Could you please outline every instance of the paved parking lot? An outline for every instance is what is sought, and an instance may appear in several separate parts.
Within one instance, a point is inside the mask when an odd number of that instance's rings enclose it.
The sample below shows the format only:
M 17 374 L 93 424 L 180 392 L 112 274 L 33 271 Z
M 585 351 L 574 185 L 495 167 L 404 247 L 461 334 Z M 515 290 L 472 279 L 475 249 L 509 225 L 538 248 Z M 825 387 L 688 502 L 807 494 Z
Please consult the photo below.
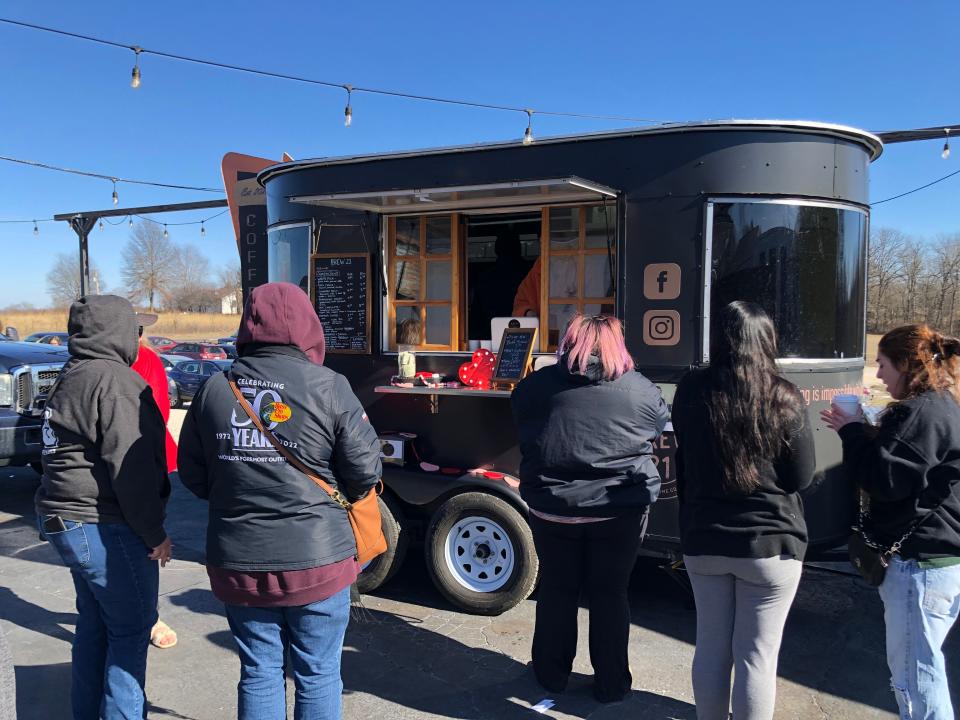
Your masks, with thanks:
M 529 600 L 498 618 L 473 617 L 453 611 L 429 584 L 420 552 L 413 547 L 404 568 L 387 588 L 365 599 L 366 613 L 348 629 L 343 664 L 345 718 L 447 718 L 474 719 L 538 717 L 529 708 L 547 696 L 532 680 L 527 666 L 536 600 Z M 781 662 L 777 718 L 875 719 L 896 717 L 883 657 L 882 614 L 876 593 L 853 578 L 808 567 L 788 624 Z M 17 668 L 19 718 L 26 720 L 65 718 L 69 713 L 70 646 L 75 621 L 72 583 L 50 547 L 38 541 L 31 517 L 36 477 L 29 469 L 0 469 L 0 617 L 11 642 Z M 222 608 L 210 593 L 202 565 L 205 507 L 178 485 L 170 505 L 168 529 L 175 541 L 175 561 L 161 572 L 161 616 L 179 632 L 180 644 L 168 651 L 150 650 L 148 688 L 153 718 L 211 720 L 235 717 L 235 687 L 239 669 Z M 636 570 L 631 593 L 633 612 L 631 650 L 634 690 L 625 702 L 602 707 L 592 700 L 585 638 L 581 644 L 570 689 L 546 715 L 555 718 L 695 718 L 689 674 L 696 620 L 686 592 L 653 563 L 642 561 Z M 952 661 L 954 687 L 960 690 L 960 645 L 955 634 L 948 642 L 948 662 Z

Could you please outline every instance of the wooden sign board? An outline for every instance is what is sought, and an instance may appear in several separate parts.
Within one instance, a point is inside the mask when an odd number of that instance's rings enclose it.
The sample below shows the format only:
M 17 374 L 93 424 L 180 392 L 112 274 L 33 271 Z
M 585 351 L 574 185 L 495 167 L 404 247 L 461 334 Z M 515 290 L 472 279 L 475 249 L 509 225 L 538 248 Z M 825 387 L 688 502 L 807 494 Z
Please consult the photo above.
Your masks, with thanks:
M 323 326 L 327 353 L 371 353 L 371 311 L 370 256 L 366 253 L 326 253 L 311 255 L 311 269 L 313 304 Z
M 538 328 L 532 328 L 506 328 L 503 334 L 492 381 L 496 383 L 517 384 L 528 372 Z

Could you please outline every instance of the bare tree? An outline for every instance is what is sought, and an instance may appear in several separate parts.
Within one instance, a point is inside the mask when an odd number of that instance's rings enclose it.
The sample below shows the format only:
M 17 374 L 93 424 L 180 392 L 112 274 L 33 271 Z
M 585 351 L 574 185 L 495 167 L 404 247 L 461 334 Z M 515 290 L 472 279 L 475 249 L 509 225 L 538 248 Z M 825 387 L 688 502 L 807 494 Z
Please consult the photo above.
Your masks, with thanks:
M 175 258 L 167 301 L 169 306 L 178 311 L 204 312 L 219 308 L 219 299 L 216 289 L 211 281 L 211 271 L 209 259 L 196 247 L 191 244 L 175 249 Z
M 167 298 L 176 261 L 175 248 L 156 223 L 140 222 L 133 229 L 130 239 L 122 252 L 122 265 L 121 272 L 130 300 L 146 300 L 150 310 L 155 309 L 159 300 Z
M 233 262 L 219 269 L 218 277 L 222 296 L 230 292 L 234 293 L 235 305 L 238 309 L 243 307 L 242 285 L 242 276 L 240 266 L 238 262 Z
M 47 291 L 55 307 L 65 307 L 80 297 L 81 292 L 79 259 L 75 254 L 61 253 L 55 256 L 53 264 L 46 274 Z M 95 286 L 88 291 L 100 293 L 105 289 L 105 284 L 97 267 L 91 262 L 91 276 L 98 278 L 99 289 Z
M 891 313 L 888 303 L 890 292 L 895 283 L 902 278 L 902 268 L 900 263 L 902 250 L 908 239 L 899 229 L 879 228 L 871 233 L 868 257 L 868 325 L 872 331 L 883 331 L 890 321 Z

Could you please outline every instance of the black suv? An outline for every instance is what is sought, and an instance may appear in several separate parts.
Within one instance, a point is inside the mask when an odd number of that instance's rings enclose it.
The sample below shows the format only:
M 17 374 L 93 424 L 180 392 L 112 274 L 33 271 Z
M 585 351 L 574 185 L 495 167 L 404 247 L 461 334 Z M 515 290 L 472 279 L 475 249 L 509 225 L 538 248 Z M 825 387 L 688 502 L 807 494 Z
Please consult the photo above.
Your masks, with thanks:
M 41 431 L 43 402 L 69 356 L 66 347 L 35 343 L 13 341 L 0 333 L 0 466 L 29 464 L 38 468 L 43 443 Z

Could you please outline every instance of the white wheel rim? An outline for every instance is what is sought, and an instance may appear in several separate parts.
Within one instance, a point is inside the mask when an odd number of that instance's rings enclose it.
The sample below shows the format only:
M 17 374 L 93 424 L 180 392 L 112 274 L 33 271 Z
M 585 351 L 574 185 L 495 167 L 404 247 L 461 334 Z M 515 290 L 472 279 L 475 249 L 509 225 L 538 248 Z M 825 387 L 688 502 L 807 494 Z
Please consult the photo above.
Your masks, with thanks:
M 468 590 L 484 593 L 494 592 L 502 588 L 512 576 L 515 564 L 515 553 L 512 541 L 503 527 L 488 518 L 475 516 L 460 518 L 448 532 L 444 544 L 446 565 L 455 581 Z

